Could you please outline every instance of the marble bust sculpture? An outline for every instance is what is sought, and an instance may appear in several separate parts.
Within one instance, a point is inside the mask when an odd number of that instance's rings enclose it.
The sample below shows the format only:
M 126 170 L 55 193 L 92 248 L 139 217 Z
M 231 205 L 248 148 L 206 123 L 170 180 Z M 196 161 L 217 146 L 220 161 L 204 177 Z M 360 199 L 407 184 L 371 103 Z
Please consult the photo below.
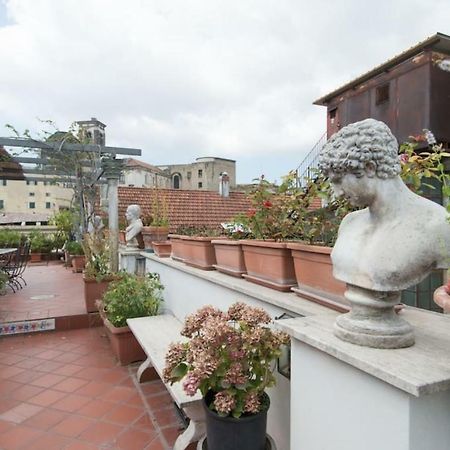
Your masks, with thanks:
M 388 127 L 382 122 L 370 118 L 345 127 L 331 137 L 321 152 L 319 166 L 323 174 L 330 179 L 335 195 L 345 197 L 352 205 L 365 208 L 349 214 L 345 217 L 340 226 L 337 240 L 332 253 L 333 273 L 336 278 L 347 283 L 348 289 L 346 295 L 354 307 L 350 313 L 340 317 L 337 322 L 338 336 L 355 343 L 377 347 L 398 347 L 411 345 L 414 341 L 412 331 L 407 323 L 394 314 L 393 307 L 400 297 L 400 291 L 418 283 L 434 269 L 448 267 L 450 254 L 450 227 L 446 210 L 441 206 L 413 193 L 403 182 L 399 175 L 401 169 L 398 154 L 398 143 Z M 381 318 L 375 314 L 380 308 L 385 310 L 386 316 Z M 366 339 L 359 339 L 358 333 L 371 335 Z M 362 304 L 370 305 L 368 310 Z M 365 329 L 364 320 L 369 328 Z
M 141 210 L 139 205 L 129 205 L 125 215 L 129 225 L 127 226 L 126 231 L 126 237 L 127 247 L 138 248 L 138 237 L 142 230 L 143 224 L 140 218 Z

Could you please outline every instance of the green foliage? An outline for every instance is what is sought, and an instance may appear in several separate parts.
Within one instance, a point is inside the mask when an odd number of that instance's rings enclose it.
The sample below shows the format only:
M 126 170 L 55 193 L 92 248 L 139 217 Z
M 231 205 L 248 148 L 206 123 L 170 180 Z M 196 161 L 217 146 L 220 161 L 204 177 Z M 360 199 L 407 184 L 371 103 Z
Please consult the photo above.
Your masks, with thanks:
M 158 189 L 154 189 L 151 213 L 151 221 L 150 226 L 158 226 L 165 227 L 169 226 L 168 207 L 166 199 L 163 197 Z
M 46 234 L 39 230 L 34 230 L 29 233 L 30 245 L 30 251 L 33 253 L 49 253 L 54 246 L 54 242 L 52 236 Z
M 106 315 L 108 319 L 114 326 L 119 327 L 126 326 L 126 320 L 132 318 L 157 315 L 162 301 L 163 301 L 162 292 L 164 288 L 160 281 L 158 273 L 149 273 L 142 277 L 130 274 L 124 272 L 119 274 L 121 279 L 111 282 L 107 291 L 103 297 Z
M 57 230 L 56 234 L 54 235 L 55 247 L 62 248 L 64 244 L 69 238 L 74 228 L 74 212 L 70 210 L 64 210 L 57 211 L 48 223 L 56 226 Z
M 177 228 L 176 234 L 187 236 L 198 237 L 218 237 L 221 233 L 219 229 L 214 229 L 204 226 L 188 225 L 184 225 Z
M 84 250 L 82 244 L 76 241 L 70 241 L 66 242 L 65 248 L 70 255 L 84 255 Z
M 21 234 L 17 231 L 9 229 L 4 227 L 0 227 L 0 248 L 13 248 L 18 247 L 21 241 Z

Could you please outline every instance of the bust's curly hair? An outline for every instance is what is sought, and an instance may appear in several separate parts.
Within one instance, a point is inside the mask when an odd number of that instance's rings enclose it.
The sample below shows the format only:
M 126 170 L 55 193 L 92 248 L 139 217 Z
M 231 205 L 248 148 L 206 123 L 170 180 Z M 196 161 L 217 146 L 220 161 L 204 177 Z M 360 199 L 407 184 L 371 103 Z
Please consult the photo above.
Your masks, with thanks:
M 376 164 L 376 176 L 383 179 L 396 177 L 401 170 L 398 154 L 398 144 L 396 139 L 385 123 L 370 118 L 346 126 L 332 136 L 322 149 L 319 159 L 319 168 L 326 177 L 338 177 L 346 173 L 352 173 L 358 176 L 363 176 L 365 172 L 365 164 L 371 160 Z

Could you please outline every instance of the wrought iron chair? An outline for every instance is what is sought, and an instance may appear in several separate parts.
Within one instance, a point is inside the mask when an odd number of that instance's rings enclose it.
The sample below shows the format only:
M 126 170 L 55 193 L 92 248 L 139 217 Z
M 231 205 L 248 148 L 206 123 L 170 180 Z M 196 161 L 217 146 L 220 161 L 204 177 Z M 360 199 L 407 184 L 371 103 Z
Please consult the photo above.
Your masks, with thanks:
M 30 248 L 30 244 L 28 240 L 24 243 L 21 243 L 17 250 L 9 255 L 9 260 L 2 266 L 2 270 L 8 275 L 8 284 L 15 293 L 18 289 L 23 289 L 22 281 L 25 286 L 27 283 L 23 277 L 23 273 L 27 265 Z

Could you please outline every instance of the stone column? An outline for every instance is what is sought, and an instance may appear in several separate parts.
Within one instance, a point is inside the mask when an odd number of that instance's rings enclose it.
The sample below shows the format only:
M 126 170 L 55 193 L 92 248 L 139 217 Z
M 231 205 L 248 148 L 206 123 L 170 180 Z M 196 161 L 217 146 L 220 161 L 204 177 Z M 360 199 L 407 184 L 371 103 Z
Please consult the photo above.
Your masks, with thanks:
M 117 272 L 119 268 L 118 257 L 118 226 L 118 184 L 122 168 L 122 160 L 118 160 L 112 157 L 103 159 L 102 164 L 108 183 L 108 207 L 109 231 L 110 263 L 112 272 Z

